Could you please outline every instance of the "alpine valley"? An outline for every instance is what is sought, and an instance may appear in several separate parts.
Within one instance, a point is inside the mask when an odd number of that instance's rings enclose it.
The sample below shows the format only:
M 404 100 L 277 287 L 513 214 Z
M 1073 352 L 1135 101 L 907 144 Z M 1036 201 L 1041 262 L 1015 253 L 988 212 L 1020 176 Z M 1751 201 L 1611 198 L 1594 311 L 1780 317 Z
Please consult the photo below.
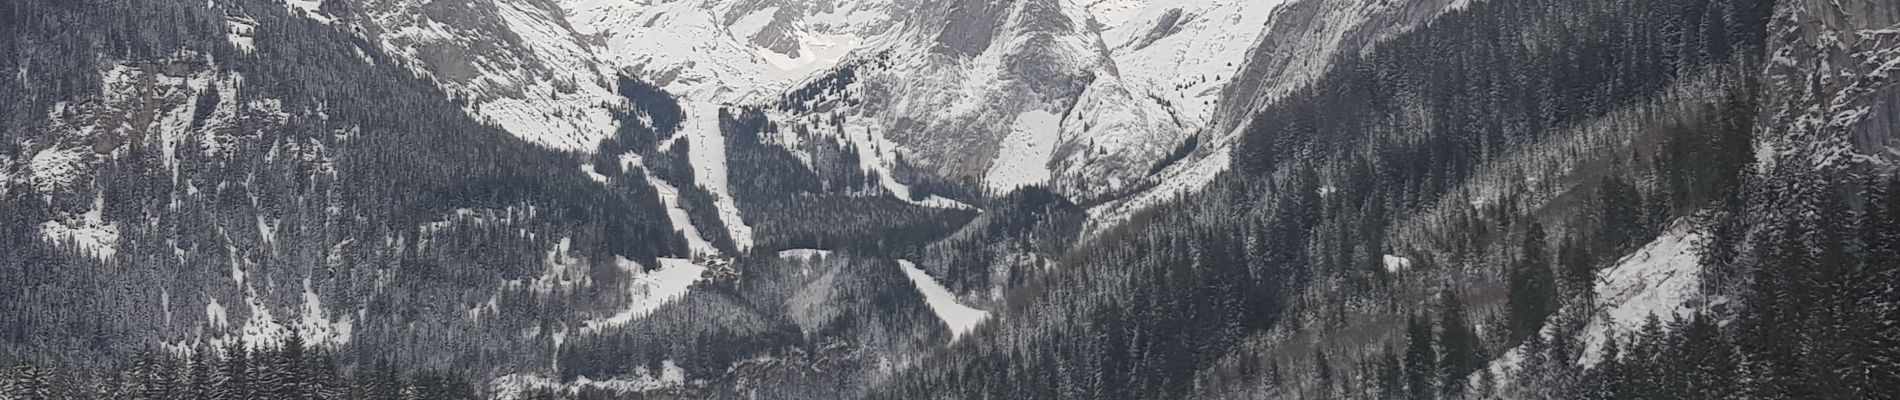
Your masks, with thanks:
M 0 0 L 0 400 L 83 399 L 1889 399 L 1900 394 L 1900 9 L 1894 0 Z

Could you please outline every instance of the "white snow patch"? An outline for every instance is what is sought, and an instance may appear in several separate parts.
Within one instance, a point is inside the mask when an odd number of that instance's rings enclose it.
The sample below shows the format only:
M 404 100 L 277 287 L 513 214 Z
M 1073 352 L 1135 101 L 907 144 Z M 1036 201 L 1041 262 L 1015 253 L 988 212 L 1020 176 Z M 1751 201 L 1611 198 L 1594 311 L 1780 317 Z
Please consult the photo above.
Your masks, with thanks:
M 72 245 L 100 260 L 107 260 L 115 258 L 120 237 L 118 222 L 106 222 L 103 217 L 103 193 L 96 195 L 91 209 L 75 218 L 66 218 L 62 220 L 45 221 L 40 226 L 40 232 L 43 240 L 51 243 Z
M 1412 266 L 1412 261 L 1407 258 L 1388 254 L 1383 256 L 1383 262 L 1387 272 L 1394 273 L 1410 269 Z
M 1001 144 L 999 153 L 985 175 L 985 182 L 992 189 L 1004 191 L 1021 187 L 1046 183 L 1052 175 L 1049 166 L 1054 149 L 1060 138 L 1061 118 L 1053 113 L 1041 110 L 1034 110 L 1018 115 L 1011 127 L 1011 133 Z
M 250 316 L 240 331 L 241 342 L 247 346 L 256 347 L 274 345 L 290 335 L 290 331 L 282 325 L 278 323 L 267 306 L 247 288 L 246 301 L 251 308 Z
M 1230 166 L 1229 147 L 1223 147 L 1188 165 L 1171 167 L 1163 171 L 1158 184 L 1154 187 L 1122 199 L 1110 202 L 1088 209 L 1089 219 L 1085 232 L 1090 236 L 1121 223 L 1131 215 L 1141 210 L 1161 204 L 1205 187 Z
M 172 323 L 173 319 L 173 314 L 171 308 L 171 304 L 169 291 L 165 288 L 161 286 L 160 289 L 160 308 L 163 313 L 165 325 L 169 327 Z
M 583 259 L 572 253 L 572 239 L 564 236 L 550 250 L 543 261 L 544 269 L 540 276 L 530 281 L 525 282 L 519 279 L 503 281 L 506 286 L 518 288 L 524 285 L 530 290 L 539 294 L 554 293 L 558 290 L 566 290 L 586 286 L 592 283 L 588 273 L 588 267 Z
M 782 259 L 796 259 L 806 261 L 827 257 L 831 254 L 831 251 L 819 249 L 789 249 L 778 252 L 778 256 Z
M 799 42 L 798 57 L 792 57 L 762 48 L 755 49 L 755 52 L 772 66 L 780 71 L 802 75 L 827 69 L 835 65 L 852 51 L 864 45 L 860 38 L 852 35 L 813 35 L 801 31 L 796 33 Z
M 35 153 L 28 163 L 31 172 L 29 176 L 33 186 L 42 194 L 51 194 L 62 190 L 72 184 L 87 167 L 83 148 L 62 149 L 49 148 Z
M 643 271 L 642 266 L 635 262 L 617 256 L 616 265 L 633 275 L 628 287 L 631 299 L 628 306 L 611 317 L 583 322 L 582 332 L 591 332 L 606 328 L 620 326 L 649 314 L 661 306 L 671 302 L 685 295 L 693 284 L 699 280 L 707 268 L 684 259 L 659 258 L 660 268 L 653 271 Z
M 227 16 L 226 20 L 227 28 L 227 38 L 228 42 L 241 51 L 247 53 L 255 51 L 254 39 L 256 22 L 252 19 L 235 16 Z
M 1599 307 L 1584 330 L 1583 366 L 1591 366 L 1596 363 L 1602 346 L 1612 333 L 1633 332 L 1641 329 L 1651 314 L 1667 324 L 1694 312 L 1690 300 L 1698 294 L 1701 267 L 1695 245 L 1701 235 L 1679 227 L 1666 233 L 1635 253 L 1620 260 L 1617 265 L 1599 272 L 1596 289 Z
M 313 20 L 327 24 L 333 22 L 333 19 L 322 14 L 320 10 L 322 0 L 283 0 L 286 6 L 294 11 L 302 11 L 305 16 Z
M 229 326 L 227 309 L 215 298 L 209 298 L 205 308 L 207 320 L 213 329 L 221 329 L 228 328 Z
M 276 224 L 268 222 L 262 214 L 254 215 L 256 228 L 264 244 L 273 246 L 277 243 L 276 238 Z
M 619 394 L 631 394 L 683 386 L 686 382 L 684 370 L 672 360 L 663 360 L 661 370 L 656 374 L 645 366 L 637 366 L 631 377 L 617 377 L 605 380 L 596 380 L 591 377 L 582 376 L 567 384 L 544 376 L 527 374 L 511 374 L 499 377 L 489 382 L 497 400 L 516 400 L 525 398 L 527 393 L 534 390 L 547 389 L 574 396 L 581 389 L 596 389 L 609 391 Z
M 898 260 L 899 264 L 905 274 L 925 297 L 927 304 L 939 318 L 949 326 L 953 334 L 953 341 L 972 330 L 990 316 L 987 311 L 966 306 L 957 302 L 956 297 L 932 277 L 908 260 Z
M 579 167 L 587 176 L 598 183 L 606 184 L 610 178 L 598 172 L 592 163 L 583 164 Z
M 300 325 L 298 329 L 308 344 L 320 345 L 341 345 L 350 341 L 353 331 L 353 321 L 349 315 L 345 314 L 340 321 L 332 321 L 323 308 L 321 298 L 313 291 L 311 278 L 304 278 L 303 283 L 303 301 Z

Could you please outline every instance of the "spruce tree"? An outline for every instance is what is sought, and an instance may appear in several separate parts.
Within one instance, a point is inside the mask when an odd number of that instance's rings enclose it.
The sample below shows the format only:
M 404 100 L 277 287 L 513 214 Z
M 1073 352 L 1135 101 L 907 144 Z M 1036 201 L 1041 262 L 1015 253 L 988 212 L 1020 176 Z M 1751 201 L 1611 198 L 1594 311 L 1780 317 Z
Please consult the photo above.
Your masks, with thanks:
M 1545 250 L 1545 232 L 1541 223 L 1532 223 L 1525 236 L 1522 248 L 1522 255 L 1508 272 L 1507 316 L 1512 341 L 1520 341 L 1537 333 L 1551 313 L 1555 310 L 1555 282 Z
M 1484 367 L 1489 360 L 1482 343 L 1472 326 L 1463 303 L 1453 290 L 1445 290 L 1442 295 L 1444 306 L 1440 326 L 1442 331 L 1440 372 L 1439 376 L 1441 389 L 1446 398 L 1457 398 L 1465 394 L 1468 375 Z
M 213 372 L 219 369 L 214 356 L 206 346 L 194 346 L 194 351 L 188 361 L 190 365 L 187 374 L 187 386 L 184 392 L 186 398 L 195 399 L 207 399 L 213 396 L 215 384 Z
M 1438 361 L 1433 329 L 1429 321 L 1422 320 L 1415 315 L 1408 319 L 1407 339 L 1408 343 L 1405 360 L 1406 372 L 1407 400 L 1430 400 L 1435 398 L 1438 393 L 1435 385 L 1441 372 L 1437 366 Z

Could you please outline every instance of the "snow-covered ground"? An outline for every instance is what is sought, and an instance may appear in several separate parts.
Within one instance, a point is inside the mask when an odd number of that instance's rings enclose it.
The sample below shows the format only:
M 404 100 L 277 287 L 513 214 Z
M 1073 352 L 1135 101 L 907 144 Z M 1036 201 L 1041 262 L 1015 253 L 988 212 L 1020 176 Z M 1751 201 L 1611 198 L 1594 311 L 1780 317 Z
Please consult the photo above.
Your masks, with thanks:
M 285 6 L 295 12 L 300 12 L 308 17 L 323 23 L 332 23 L 332 19 L 321 14 L 320 11 L 322 0 L 283 0 Z
M 531 391 L 542 389 L 553 390 L 571 395 L 584 388 L 605 390 L 620 394 L 629 394 L 681 386 L 687 382 L 684 369 L 671 360 L 663 360 L 660 372 L 650 371 L 645 365 L 637 366 L 631 377 L 619 377 L 603 380 L 596 380 L 589 377 L 580 377 L 572 382 L 564 382 L 544 376 L 529 374 L 511 374 L 499 377 L 489 383 L 496 399 L 503 400 L 514 400 L 521 399 Z
M 642 266 L 632 261 L 621 258 L 616 261 L 616 265 L 633 276 L 627 287 L 632 298 L 626 308 L 609 317 L 584 322 L 582 332 L 588 332 L 622 325 L 647 315 L 660 307 L 685 295 L 693 284 L 699 280 L 707 268 L 684 259 L 664 258 L 659 259 L 660 269 L 644 272 Z
M 106 260 L 114 258 L 117 254 L 119 238 L 119 227 L 117 222 L 106 222 L 103 217 L 103 193 L 95 198 L 90 210 L 75 217 L 58 220 L 46 221 L 41 224 L 39 230 L 44 241 L 70 245 L 99 259 Z
M 789 249 L 778 252 L 779 257 L 783 259 L 796 259 L 808 262 L 817 259 L 827 257 L 832 253 L 828 250 L 816 249 Z
M 1598 308 L 1583 332 L 1584 346 L 1580 362 L 1587 367 L 1597 362 L 1604 343 L 1612 333 L 1621 336 L 1640 330 L 1650 316 L 1655 315 L 1665 324 L 1685 317 L 1694 311 L 1692 299 L 1699 295 L 1701 265 L 1694 244 L 1700 240 L 1700 234 L 1680 228 L 1667 232 L 1640 250 L 1621 260 L 1614 266 L 1599 272 L 1596 288 Z
M 347 343 L 351 340 L 354 329 L 354 322 L 351 316 L 346 312 L 340 319 L 333 320 L 323 307 L 321 297 L 312 289 L 312 280 L 306 277 L 303 281 L 303 294 L 304 302 L 301 308 L 301 317 L 297 328 L 307 343 L 318 345 L 341 345 Z
M 777 96 L 797 81 L 834 66 L 892 24 L 892 14 L 896 9 L 886 0 L 868 0 L 790 10 L 781 8 L 803 6 L 798 4 L 769 4 L 761 2 L 638 2 L 611 0 L 561 0 L 558 5 L 566 11 L 567 20 L 577 34 L 594 42 L 599 59 L 607 65 L 630 67 L 639 75 L 688 100 L 725 104 L 763 96 Z M 762 47 L 754 38 L 766 29 L 782 29 L 798 49 L 788 54 Z
M 731 194 L 727 165 L 725 140 L 719 122 L 720 105 L 708 102 L 691 101 L 684 104 L 687 120 L 680 135 L 688 141 L 690 161 L 694 168 L 694 178 L 697 184 L 708 189 L 714 198 L 719 217 L 730 235 L 737 250 L 742 251 L 751 247 L 752 229 L 743 219 Z M 670 149 L 670 142 L 660 147 Z
M 1650 315 L 1654 315 L 1665 324 L 1688 316 L 1701 304 L 1695 301 L 1699 293 L 1701 267 L 1695 245 L 1702 238 L 1696 228 L 1685 223 L 1678 223 L 1649 244 L 1620 260 L 1613 266 L 1598 271 L 1595 290 L 1597 297 L 1596 308 L 1590 311 L 1589 321 L 1577 339 L 1582 341 L 1583 347 L 1575 362 L 1587 367 L 1598 364 L 1602 346 L 1613 335 L 1619 340 L 1628 340 L 1627 336 L 1642 329 Z M 1492 361 L 1487 368 L 1499 383 L 1515 382 L 1522 371 L 1526 350 L 1521 346 L 1509 350 Z M 1547 325 L 1540 333 L 1548 340 L 1558 331 Z M 1469 378 L 1476 385 L 1481 377 L 1475 374 Z M 1559 312 L 1570 313 L 1576 310 L 1567 308 Z
M 1084 232 L 1092 234 L 1114 226 L 1125 221 L 1127 217 L 1138 211 L 1164 203 L 1204 187 L 1228 168 L 1230 161 L 1228 148 L 1222 148 L 1189 164 L 1173 166 L 1162 171 L 1156 186 L 1130 196 L 1105 203 L 1088 209 L 1089 220 Z
M 1049 180 L 1051 172 L 1049 166 L 1054 149 L 1059 139 L 1061 117 L 1043 110 L 1032 110 L 1019 115 L 1012 125 L 1010 133 L 1004 140 L 997 157 L 986 174 L 985 183 L 993 190 L 1001 192 L 1025 186 L 1044 184 Z
M 755 50 L 759 56 L 776 68 L 788 74 L 799 75 L 806 75 L 834 66 L 852 51 L 863 46 L 863 39 L 852 35 L 835 35 L 813 34 L 798 32 L 799 49 L 796 57 L 778 53 L 768 49 L 759 48 Z
M 646 181 L 655 188 L 666 210 L 669 221 L 674 228 L 680 230 L 687 241 L 689 250 L 694 255 L 719 255 L 719 250 L 709 243 L 693 224 L 685 209 L 680 204 L 678 189 L 662 179 L 658 179 L 643 169 L 646 174 Z
M 1410 269 L 1412 266 L 1412 260 L 1402 257 L 1388 254 L 1383 256 L 1383 265 L 1389 273 L 1396 273 Z
M 245 52 L 250 52 L 255 51 L 254 38 L 256 22 L 249 18 L 233 16 L 227 16 L 226 21 L 228 34 L 227 39 L 231 44 L 239 50 Z
M 989 316 L 989 312 L 967 306 L 957 302 L 955 295 L 910 261 L 898 260 L 899 264 L 905 274 L 915 285 L 935 314 L 948 325 L 953 334 L 953 341 L 972 330 Z
M 1176 117 L 1191 128 L 1198 128 L 1213 116 L 1213 107 L 1244 62 L 1247 53 L 1265 30 L 1274 10 L 1286 0 L 1095 0 L 1086 7 L 1105 28 L 1101 32 L 1103 40 L 1110 50 L 1122 79 L 1137 92 L 1166 100 Z

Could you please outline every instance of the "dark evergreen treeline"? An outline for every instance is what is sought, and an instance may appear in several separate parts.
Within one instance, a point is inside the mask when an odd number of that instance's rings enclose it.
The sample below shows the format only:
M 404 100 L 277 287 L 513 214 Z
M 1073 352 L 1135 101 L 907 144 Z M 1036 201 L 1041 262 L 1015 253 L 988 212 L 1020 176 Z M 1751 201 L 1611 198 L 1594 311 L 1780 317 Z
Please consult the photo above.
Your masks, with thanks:
M 781 257 L 771 253 L 755 253 L 734 260 L 732 279 L 702 280 L 690 294 L 621 329 L 583 333 L 569 338 L 561 350 L 559 364 L 563 382 L 585 377 L 596 380 L 637 376 L 656 376 L 670 365 L 680 368 L 685 378 L 712 383 L 688 385 L 686 389 L 703 398 L 847 398 L 870 387 L 884 363 L 895 363 L 943 344 L 949 337 L 948 329 L 932 313 L 894 260 L 845 254 Z
M 1428 26 L 1381 44 L 1364 56 L 1345 54 L 1329 74 L 1276 105 L 1265 108 L 1252 122 L 1236 156 L 1236 169 L 1250 173 L 1273 172 L 1278 164 L 1335 155 L 1351 161 L 1339 168 L 1367 175 L 1340 179 L 1362 185 L 1352 192 L 1367 193 L 1376 190 L 1390 198 L 1394 210 L 1408 210 L 1431 201 L 1467 178 L 1476 167 L 1577 123 L 1648 101 L 1681 77 L 1742 56 L 1759 58 L 1773 1 L 1715 0 L 1576 2 L 1519 0 L 1481 4 L 1445 15 Z M 1737 157 L 1735 148 L 1705 148 L 1683 164 L 1704 168 L 1725 168 L 1712 157 Z M 1384 120 L 1340 114 L 1393 116 Z
M 1224 193 L 1189 200 L 1146 215 L 1066 254 L 1054 271 L 1031 280 L 1005 306 L 997 326 L 979 330 L 975 338 L 981 345 L 956 346 L 953 353 L 926 361 L 921 368 L 903 373 L 894 385 L 880 389 L 872 398 L 1166 398 L 1182 396 L 1194 387 L 1195 371 L 1226 353 L 1247 333 L 1272 327 L 1291 287 L 1289 267 L 1309 256 L 1302 244 L 1319 211 L 1316 196 L 1283 203 L 1244 205 L 1209 200 L 1265 198 L 1241 185 L 1221 185 L 1210 189 Z M 1317 194 L 1317 182 L 1307 181 L 1295 187 Z M 1282 227 L 1271 232 L 1254 228 Z
M 953 292 L 979 295 L 999 293 L 1021 287 L 1046 268 L 1053 267 L 1056 260 L 1079 240 L 1086 217 L 1084 209 L 1048 189 L 1040 187 L 1023 187 L 982 204 L 983 213 L 977 216 L 956 233 L 925 247 L 921 265 Z
M 858 154 L 854 147 L 831 146 L 832 152 L 812 151 L 818 171 L 808 166 L 790 151 L 769 141 L 783 132 L 758 109 L 743 108 L 735 110 L 722 109 L 720 119 L 728 150 L 729 182 L 747 221 L 755 227 L 753 238 L 756 248 L 769 251 L 804 248 L 860 252 L 864 254 L 895 255 L 915 254 L 927 243 L 940 239 L 961 227 L 977 213 L 973 210 L 935 208 L 912 204 L 886 194 L 875 183 L 878 177 L 863 172 L 858 165 Z M 828 160 L 821 158 L 827 153 L 836 156 Z M 831 140 L 806 137 L 808 141 Z
M 1900 272 L 1892 254 L 1900 239 L 1893 211 L 1900 206 L 1900 197 L 1890 193 L 1896 182 L 1849 182 L 1817 177 L 1816 181 L 1749 195 L 1788 208 L 1718 211 L 1713 217 L 1711 235 L 1702 245 L 1702 285 L 1694 295 L 1713 300 L 1694 313 L 1665 320 L 1653 315 L 1639 331 L 1614 335 L 1594 354 L 1577 354 L 1579 348 L 1559 342 L 1537 343 L 1525 350 L 1527 367 L 1546 395 L 1575 399 L 1732 399 L 1879 398 L 1900 387 L 1900 348 L 1894 345 L 1900 331 L 1896 275 Z M 1728 236 L 1743 231 L 1721 228 L 1745 218 L 1763 218 L 1756 237 Z M 1571 362 L 1577 358 L 1595 360 L 1588 368 Z M 1773 181 L 1773 177 L 1748 177 L 1754 181 Z
M 289 336 L 282 344 L 271 346 L 248 346 L 240 342 L 232 342 L 215 349 L 199 346 L 189 352 L 147 351 L 139 355 L 124 369 L 112 369 L 21 363 L 0 372 L 0 396 L 17 399 L 55 400 L 64 399 L 466 399 L 478 399 L 476 388 L 453 374 L 425 373 L 407 374 L 386 363 L 370 368 L 360 368 L 351 373 L 342 368 L 331 350 L 306 347 L 299 336 Z

